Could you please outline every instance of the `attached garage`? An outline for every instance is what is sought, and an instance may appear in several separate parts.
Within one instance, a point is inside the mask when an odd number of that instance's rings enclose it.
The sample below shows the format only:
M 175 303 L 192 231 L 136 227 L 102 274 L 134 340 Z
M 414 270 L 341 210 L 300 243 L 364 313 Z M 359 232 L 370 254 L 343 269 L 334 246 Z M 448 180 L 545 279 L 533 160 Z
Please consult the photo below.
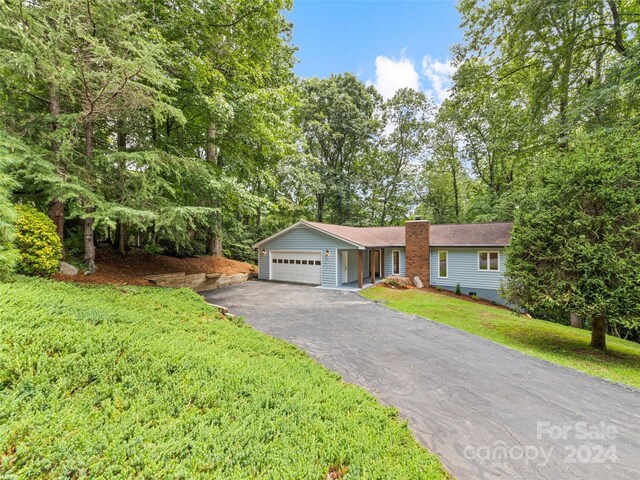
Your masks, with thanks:
M 375 272 L 379 275 L 383 274 L 384 260 L 381 255 L 385 248 L 397 248 L 404 252 L 404 227 L 383 227 L 365 228 L 331 225 L 312 222 L 301 221 L 255 244 L 259 270 L 259 279 L 331 287 L 337 286 L 350 282 L 362 283 L 371 274 L 369 270 L 369 256 L 378 255 L 380 268 Z M 382 234 L 390 238 L 381 238 Z
M 319 252 L 285 251 L 270 251 L 271 276 L 270 280 L 320 285 L 322 277 L 322 254 Z

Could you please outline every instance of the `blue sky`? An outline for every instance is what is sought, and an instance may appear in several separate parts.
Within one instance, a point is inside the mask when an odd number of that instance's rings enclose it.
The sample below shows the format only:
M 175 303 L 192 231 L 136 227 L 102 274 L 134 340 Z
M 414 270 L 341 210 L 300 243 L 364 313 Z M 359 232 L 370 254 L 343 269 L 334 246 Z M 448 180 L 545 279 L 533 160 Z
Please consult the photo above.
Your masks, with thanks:
M 294 0 L 294 9 L 286 16 L 294 23 L 293 40 L 298 49 L 296 72 L 301 77 L 328 77 L 331 73 L 352 72 L 363 81 L 373 83 L 387 99 L 399 88 L 407 86 L 428 92 L 439 102 L 446 97 L 449 78 L 453 71 L 449 63 L 450 57 L 449 47 L 461 41 L 460 17 L 452 0 L 414 0 L 404 1 L 382 0 Z

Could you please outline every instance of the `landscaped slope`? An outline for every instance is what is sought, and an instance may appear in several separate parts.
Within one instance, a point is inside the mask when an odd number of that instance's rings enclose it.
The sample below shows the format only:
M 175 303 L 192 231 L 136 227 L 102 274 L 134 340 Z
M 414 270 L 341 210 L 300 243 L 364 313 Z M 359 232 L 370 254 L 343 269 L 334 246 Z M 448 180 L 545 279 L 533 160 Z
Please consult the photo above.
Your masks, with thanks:
M 534 319 L 514 313 L 506 309 L 465 300 L 427 290 L 397 290 L 376 286 L 360 292 L 364 297 L 374 300 L 381 300 L 389 307 L 407 313 L 416 315 L 463 330 L 548 361 L 583 371 L 589 374 L 640 388 L 640 345 L 613 337 L 607 337 L 608 353 L 604 354 L 589 348 L 590 332 L 546 321 Z
M 221 319 L 198 296 L 190 291 L 132 287 L 86 286 L 42 280 L 22 279 L 0 285 L 0 474 L 22 478 L 54 477 L 157 478 L 267 478 L 326 479 L 328 473 L 347 466 L 349 478 L 385 479 L 440 478 L 446 477 L 437 458 L 418 445 L 403 422 L 398 422 L 394 411 L 381 406 L 365 390 L 346 384 L 289 344 L 266 336 L 249 327 Z

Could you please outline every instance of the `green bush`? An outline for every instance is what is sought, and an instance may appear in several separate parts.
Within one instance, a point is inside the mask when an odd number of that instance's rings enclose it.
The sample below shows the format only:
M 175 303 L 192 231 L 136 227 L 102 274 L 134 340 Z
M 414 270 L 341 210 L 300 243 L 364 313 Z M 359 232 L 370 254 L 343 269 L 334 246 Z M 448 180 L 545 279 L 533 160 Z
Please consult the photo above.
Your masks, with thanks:
M 460 283 L 457 283 L 455 293 L 456 295 L 460 295 L 462 294 L 461 289 Z
M 27 205 L 21 205 L 16 207 L 18 215 L 15 225 L 15 244 L 19 252 L 16 268 L 18 273 L 48 277 L 52 275 L 58 271 L 62 248 L 54 224 L 46 215 Z
M 350 479 L 399 480 L 447 478 L 437 458 L 416 443 L 404 421 L 398 421 L 396 410 L 384 407 L 362 389 L 342 381 L 292 345 L 267 336 L 250 327 L 223 319 L 193 291 L 143 287 L 87 286 L 18 276 L 13 283 L 0 283 L 0 478 L 201 478 L 224 479 L 325 479 L 330 469 L 346 470 Z

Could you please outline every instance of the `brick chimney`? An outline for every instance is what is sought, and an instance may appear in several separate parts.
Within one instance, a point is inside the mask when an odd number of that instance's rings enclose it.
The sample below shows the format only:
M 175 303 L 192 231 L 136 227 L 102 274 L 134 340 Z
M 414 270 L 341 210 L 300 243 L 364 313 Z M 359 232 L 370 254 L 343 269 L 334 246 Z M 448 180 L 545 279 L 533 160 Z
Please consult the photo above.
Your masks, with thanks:
M 430 285 L 430 225 L 429 221 L 424 220 L 406 221 L 405 228 L 406 256 L 406 275 L 413 282 L 414 277 L 417 275 L 425 286 Z

